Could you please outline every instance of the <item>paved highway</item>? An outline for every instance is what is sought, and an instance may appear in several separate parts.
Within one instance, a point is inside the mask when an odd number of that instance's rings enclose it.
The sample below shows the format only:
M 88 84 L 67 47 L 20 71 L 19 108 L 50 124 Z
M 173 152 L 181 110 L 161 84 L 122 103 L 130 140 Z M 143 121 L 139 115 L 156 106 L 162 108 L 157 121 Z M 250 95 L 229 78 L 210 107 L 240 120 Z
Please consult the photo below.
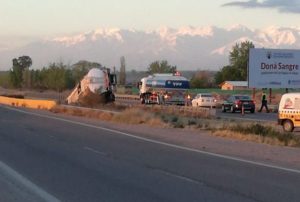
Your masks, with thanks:
M 87 201 L 158 202 L 162 201 L 179 202 L 219 201 L 223 202 L 246 201 L 266 202 L 299 201 L 300 197 L 300 170 L 289 169 L 266 166 L 262 164 L 250 162 L 208 153 L 197 150 L 145 138 L 135 134 L 131 134 L 108 129 L 92 122 L 76 118 L 66 118 L 43 112 L 22 111 L 0 106 L 0 201 Z

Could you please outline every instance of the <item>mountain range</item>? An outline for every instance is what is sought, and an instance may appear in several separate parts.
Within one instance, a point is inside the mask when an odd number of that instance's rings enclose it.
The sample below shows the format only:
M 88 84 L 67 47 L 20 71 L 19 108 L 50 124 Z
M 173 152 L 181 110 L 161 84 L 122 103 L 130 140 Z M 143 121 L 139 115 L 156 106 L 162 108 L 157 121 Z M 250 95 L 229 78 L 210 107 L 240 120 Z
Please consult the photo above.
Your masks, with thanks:
M 133 69 L 140 70 L 146 70 L 150 63 L 157 60 L 166 60 L 172 65 L 176 65 L 179 70 L 218 70 L 222 67 L 228 64 L 228 59 L 229 53 L 235 44 L 247 40 L 253 42 L 255 47 L 296 49 L 300 49 L 300 27 L 276 27 L 272 26 L 262 29 L 257 29 L 253 30 L 243 25 L 237 25 L 227 28 L 222 28 L 213 26 L 201 27 L 197 27 L 187 26 L 176 29 L 167 27 L 162 27 L 156 30 L 146 31 L 112 28 L 103 28 L 83 33 L 68 36 L 64 36 L 48 39 L 40 39 L 18 48 L 10 49 L 1 48 L 0 42 L 0 69 L 10 69 L 12 58 L 27 55 L 31 57 L 33 61 L 33 68 L 40 68 L 47 65 L 51 62 L 62 62 L 68 64 L 72 64 L 82 60 L 87 60 L 93 62 L 97 62 L 107 67 L 111 67 L 115 66 L 118 69 L 120 65 L 120 57 L 124 56 L 126 60 L 126 66 L 127 70 Z

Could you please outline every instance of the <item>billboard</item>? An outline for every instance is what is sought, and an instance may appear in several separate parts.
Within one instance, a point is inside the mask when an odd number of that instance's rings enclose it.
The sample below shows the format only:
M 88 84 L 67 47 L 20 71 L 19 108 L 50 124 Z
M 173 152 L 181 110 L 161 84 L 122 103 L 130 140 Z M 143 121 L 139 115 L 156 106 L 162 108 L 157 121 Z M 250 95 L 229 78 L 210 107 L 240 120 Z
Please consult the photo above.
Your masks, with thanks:
M 251 48 L 249 54 L 248 75 L 249 87 L 252 88 L 300 88 L 300 50 L 275 49 Z

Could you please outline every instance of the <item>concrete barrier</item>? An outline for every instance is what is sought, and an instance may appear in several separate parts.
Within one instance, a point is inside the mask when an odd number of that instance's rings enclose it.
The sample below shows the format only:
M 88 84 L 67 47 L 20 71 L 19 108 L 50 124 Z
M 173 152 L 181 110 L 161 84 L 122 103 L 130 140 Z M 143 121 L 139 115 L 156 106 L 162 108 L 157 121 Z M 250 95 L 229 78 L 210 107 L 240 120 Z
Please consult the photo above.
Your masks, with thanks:
M 12 98 L 1 96 L 0 97 L 0 104 L 10 105 L 11 106 L 24 107 L 38 109 L 46 109 L 48 110 L 52 108 L 56 105 L 56 103 L 55 101 L 45 100 L 40 100 L 22 99 Z

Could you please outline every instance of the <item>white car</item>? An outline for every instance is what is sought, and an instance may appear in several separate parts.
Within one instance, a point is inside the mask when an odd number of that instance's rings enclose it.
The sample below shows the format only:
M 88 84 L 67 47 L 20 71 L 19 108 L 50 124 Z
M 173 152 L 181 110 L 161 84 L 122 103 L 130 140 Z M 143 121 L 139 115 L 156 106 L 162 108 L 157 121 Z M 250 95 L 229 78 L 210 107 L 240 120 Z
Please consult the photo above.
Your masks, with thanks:
M 192 106 L 195 107 L 210 107 L 215 108 L 216 106 L 216 101 L 212 95 L 213 94 L 207 93 L 200 93 L 195 96 L 195 97 L 192 101 Z

